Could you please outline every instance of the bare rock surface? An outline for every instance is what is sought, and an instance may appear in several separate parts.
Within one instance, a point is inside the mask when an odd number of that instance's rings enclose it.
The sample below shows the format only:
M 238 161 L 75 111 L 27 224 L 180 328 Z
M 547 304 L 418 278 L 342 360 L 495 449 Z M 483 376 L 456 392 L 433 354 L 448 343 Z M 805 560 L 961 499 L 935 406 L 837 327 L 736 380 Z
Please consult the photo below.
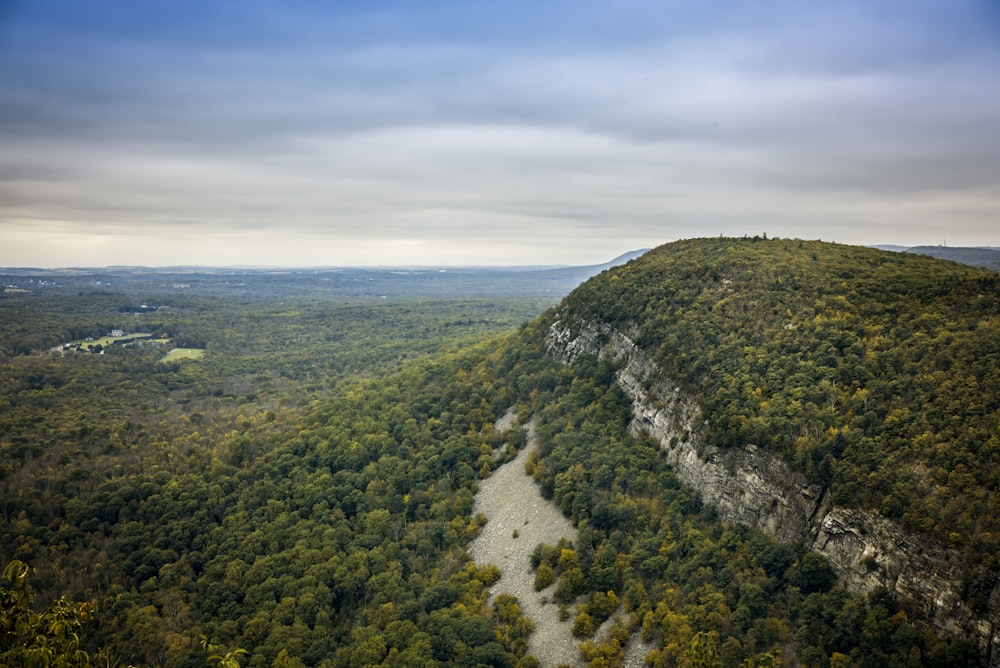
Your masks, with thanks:
M 578 531 L 554 503 L 543 498 L 532 478 L 525 474 L 524 464 L 536 446 L 533 421 L 529 421 L 526 427 L 528 443 L 514 460 L 501 466 L 488 478 L 481 482 L 475 500 L 473 513 L 482 512 L 488 520 L 481 533 L 470 545 L 469 553 L 477 564 L 494 564 L 501 569 L 501 578 L 491 589 L 491 598 L 503 592 L 517 597 L 523 613 L 534 621 L 535 629 L 529 638 L 529 650 L 539 661 L 542 667 L 552 667 L 560 665 L 581 666 L 578 643 L 571 633 L 571 618 L 560 622 L 556 603 L 551 602 L 555 584 L 540 592 L 534 590 L 534 573 L 531 568 L 530 554 L 538 543 L 556 544 L 562 536 L 575 543 Z M 509 414 L 498 422 L 498 427 L 509 427 L 511 420 Z
M 655 649 L 654 643 L 642 641 L 640 633 L 635 633 L 630 637 L 622 663 L 622 668 L 646 668 L 645 658 L 648 653 Z

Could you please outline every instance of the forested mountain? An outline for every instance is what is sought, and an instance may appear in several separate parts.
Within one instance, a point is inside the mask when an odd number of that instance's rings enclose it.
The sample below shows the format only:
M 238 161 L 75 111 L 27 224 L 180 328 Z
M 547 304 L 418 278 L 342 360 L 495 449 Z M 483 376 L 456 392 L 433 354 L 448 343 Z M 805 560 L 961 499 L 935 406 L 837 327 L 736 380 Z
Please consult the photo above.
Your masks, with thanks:
M 49 650 L 71 658 L 84 650 L 97 665 L 201 666 L 537 665 L 525 649 L 532 625 L 511 598 L 487 598 L 500 570 L 471 562 L 465 549 L 485 520 L 471 514 L 477 484 L 526 444 L 522 429 L 496 433 L 493 424 L 512 405 L 523 421 L 534 415 L 540 446 L 526 470 L 580 529 L 577 544 L 541 545 L 534 553 L 539 587 L 555 582 L 553 606 L 570 618 L 591 666 L 617 665 L 631 636 L 649 642 L 648 663 L 658 666 L 965 666 L 998 660 L 983 629 L 944 628 L 921 602 L 892 587 L 856 588 L 809 541 L 778 542 L 763 524 L 733 522 L 686 482 L 673 451 L 638 420 L 636 396 L 688 411 L 687 433 L 676 433 L 677 446 L 716 452 L 758 451 L 781 460 L 829 506 L 875 513 L 962 557 L 964 605 L 988 624 L 996 595 L 1000 284 L 991 272 L 917 256 L 796 240 L 716 239 L 671 243 L 591 279 L 539 318 L 540 298 L 401 297 L 390 300 L 294 288 L 227 294 L 229 288 L 111 287 L 6 293 L 0 300 L 0 503 L 0 551 L 13 562 L 0 585 L 0 662 L 16 665 Z M 202 359 L 163 362 L 163 347 L 112 347 L 104 355 L 47 350 L 59 342 L 102 334 L 111 327 L 169 335 L 171 344 L 205 349 Z M 650 373 L 637 385 L 626 382 L 640 351 Z M 39 632 L 57 617 L 82 639 Z M 636 353 L 627 360 L 607 345 L 626 338 Z M 611 633 L 594 637 L 594 628 L 618 612 Z M 877 575 L 881 555 L 866 555 Z
M 919 256 L 813 242 L 757 239 L 692 240 L 664 246 L 619 270 L 602 274 L 574 291 L 561 306 L 550 340 L 553 351 L 571 359 L 578 350 L 652 364 L 653 372 L 618 374 L 628 383 L 634 411 L 645 415 L 637 427 L 657 435 L 685 480 L 719 502 L 724 517 L 741 519 L 824 552 L 854 589 L 870 590 L 879 585 L 913 596 L 941 629 L 977 637 L 985 652 L 996 657 L 998 616 L 1000 440 L 1000 274 Z
M 628 323 L 636 328 L 636 345 L 651 351 L 660 367 L 700 403 L 710 442 L 727 448 L 752 443 L 781 454 L 814 482 L 830 486 L 835 501 L 871 507 L 915 529 L 966 548 L 971 558 L 1000 570 L 1000 496 L 991 493 L 1000 483 L 1000 274 L 922 257 L 882 252 L 856 247 L 793 240 L 721 239 L 672 243 L 617 271 L 604 274 L 581 286 L 565 300 L 564 313 L 579 320 L 594 318 L 615 325 Z

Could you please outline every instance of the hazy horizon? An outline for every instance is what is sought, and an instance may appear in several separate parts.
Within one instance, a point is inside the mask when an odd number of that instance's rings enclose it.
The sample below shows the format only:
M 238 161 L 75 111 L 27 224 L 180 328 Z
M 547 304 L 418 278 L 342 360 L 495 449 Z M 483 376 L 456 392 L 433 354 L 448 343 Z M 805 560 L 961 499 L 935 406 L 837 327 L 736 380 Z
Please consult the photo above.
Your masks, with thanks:
M 656 247 L 629 250 L 609 258 L 578 264 L 551 263 L 513 264 L 445 264 L 439 263 L 417 264 L 344 264 L 309 265 L 245 264 L 217 265 L 195 264 L 175 264 L 145 265 L 139 264 L 36 266 L 0 266 L 0 271 L 11 270 L 23 271 L 38 270 L 49 271 L 138 270 L 148 269 L 154 271 L 188 270 L 249 271 L 370 270 L 396 270 L 431 271 L 480 269 L 485 270 L 512 270 L 516 271 L 533 270 L 570 269 L 605 265 L 615 262 L 634 254 L 646 252 Z M 880 244 L 847 244 L 892 251 L 903 251 L 918 248 L 975 249 L 1000 252 L 1000 247 L 987 245 L 973 246 L 953 246 L 944 243 L 936 244 L 909 245 L 884 243 Z

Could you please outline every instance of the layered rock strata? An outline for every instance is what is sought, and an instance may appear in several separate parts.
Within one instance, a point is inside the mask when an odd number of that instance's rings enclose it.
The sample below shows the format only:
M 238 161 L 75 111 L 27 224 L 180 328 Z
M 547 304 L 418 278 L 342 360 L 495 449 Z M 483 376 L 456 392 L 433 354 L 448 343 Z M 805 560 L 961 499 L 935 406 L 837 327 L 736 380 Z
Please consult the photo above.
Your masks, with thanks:
M 919 605 L 939 633 L 975 639 L 990 667 L 1000 667 L 1000 588 L 989 574 L 979 572 L 974 580 L 992 583 L 979 599 L 988 601 L 985 610 L 972 608 L 961 595 L 969 572 L 956 551 L 908 531 L 875 512 L 833 505 L 825 489 L 810 483 L 781 458 L 754 445 L 724 449 L 705 443 L 701 436 L 705 425 L 698 404 L 665 376 L 648 353 L 636 345 L 637 331 L 634 327 L 617 328 L 599 321 L 572 322 L 567 317 L 552 324 L 545 342 L 551 356 L 567 364 L 583 353 L 617 362 L 617 382 L 632 401 L 633 431 L 646 433 L 659 442 L 680 479 L 697 491 L 704 502 L 715 507 L 723 521 L 759 528 L 779 540 L 803 546 L 825 555 L 848 591 L 867 593 L 883 587 Z

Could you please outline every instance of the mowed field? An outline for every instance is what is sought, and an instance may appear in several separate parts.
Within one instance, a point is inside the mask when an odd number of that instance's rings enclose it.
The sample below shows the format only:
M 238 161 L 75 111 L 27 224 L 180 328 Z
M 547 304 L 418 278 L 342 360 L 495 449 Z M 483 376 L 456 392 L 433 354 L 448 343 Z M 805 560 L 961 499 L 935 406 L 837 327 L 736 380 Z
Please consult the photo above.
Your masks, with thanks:
M 162 360 L 164 362 L 176 361 L 184 359 L 199 359 L 203 357 L 205 353 L 205 349 L 191 348 L 175 348 L 168 353 Z

